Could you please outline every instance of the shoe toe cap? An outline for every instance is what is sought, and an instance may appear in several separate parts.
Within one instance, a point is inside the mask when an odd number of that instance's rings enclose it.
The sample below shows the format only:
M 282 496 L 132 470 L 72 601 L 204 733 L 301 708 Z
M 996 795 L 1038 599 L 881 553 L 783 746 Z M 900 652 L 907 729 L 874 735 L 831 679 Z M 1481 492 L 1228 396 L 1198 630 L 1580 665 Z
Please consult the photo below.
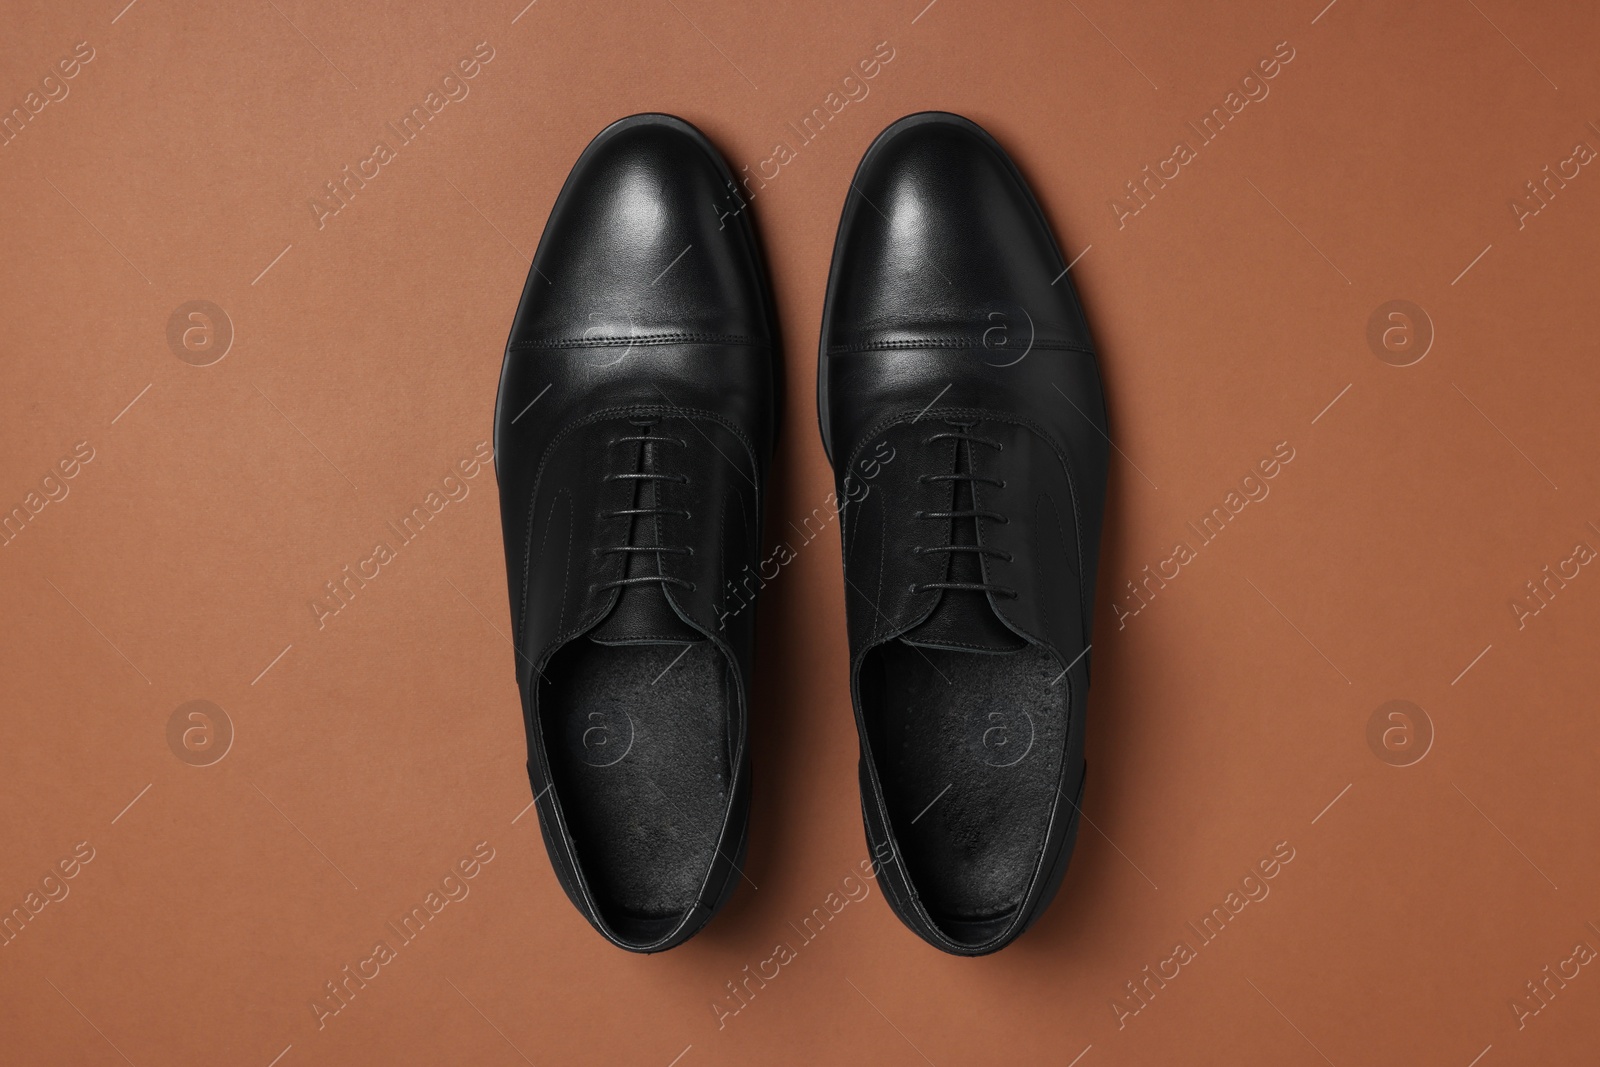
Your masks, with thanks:
M 703 135 L 683 121 L 664 115 L 639 115 L 620 121 L 601 133 L 583 153 L 553 209 L 530 274 L 511 337 L 512 343 L 692 335 L 766 337 L 767 319 L 762 279 L 747 222 L 739 217 L 740 203 L 729 188 L 726 168 Z

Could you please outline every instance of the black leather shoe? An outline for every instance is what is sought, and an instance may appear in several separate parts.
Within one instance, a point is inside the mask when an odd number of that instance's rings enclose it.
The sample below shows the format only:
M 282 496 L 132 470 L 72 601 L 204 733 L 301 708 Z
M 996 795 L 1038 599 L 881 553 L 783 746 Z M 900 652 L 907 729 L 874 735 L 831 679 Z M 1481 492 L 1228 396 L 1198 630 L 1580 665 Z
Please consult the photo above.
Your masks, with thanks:
M 883 865 L 880 880 L 899 917 L 926 941 L 949 953 L 978 956 L 1006 946 L 1044 911 L 1065 873 L 1078 826 L 1092 609 L 1108 463 L 1104 402 L 1091 338 L 1063 258 L 1037 203 L 1014 164 L 985 130 L 958 116 L 925 112 L 893 123 L 870 147 L 857 172 L 840 223 L 825 304 L 819 365 L 819 410 L 822 433 L 844 507 L 842 530 L 852 693 L 861 743 L 860 777 L 868 845 Z
M 726 609 L 723 590 L 730 577 L 758 565 L 763 492 L 776 436 L 777 345 L 769 290 L 749 214 L 728 197 L 734 180 L 720 154 L 698 130 L 673 116 L 638 114 L 602 131 L 578 159 L 551 213 L 525 286 L 506 349 L 495 419 L 496 457 L 517 668 L 528 740 L 530 781 L 551 862 L 569 898 L 604 937 L 624 949 L 653 953 L 680 944 L 704 926 L 740 881 L 749 811 L 748 707 L 755 612 Z

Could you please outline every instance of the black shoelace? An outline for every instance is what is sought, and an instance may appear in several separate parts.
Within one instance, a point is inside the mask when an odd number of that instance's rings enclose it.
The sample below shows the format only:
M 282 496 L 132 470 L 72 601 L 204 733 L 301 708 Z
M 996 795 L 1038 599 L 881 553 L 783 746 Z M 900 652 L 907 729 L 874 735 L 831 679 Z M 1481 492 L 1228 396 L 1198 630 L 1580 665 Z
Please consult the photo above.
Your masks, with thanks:
M 961 473 L 959 460 L 961 445 L 957 445 L 958 473 L 920 476 L 919 483 L 948 482 L 957 485 L 955 507 L 948 511 L 917 511 L 913 518 L 945 521 L 952 535 L 951 541 L 941 545 L 912 547 L 913 554 L 938 553 L 951 557 L 964 553 L 980 560 L 987 557 L 1009 562 L 1013 557 L 1009 552 L 975 543 L 955 541 L 952 520 L 971 520 L 975 542 L 983 520 L 1006 524 L 1010 521 L 1003 513 L 977 508 L 973 486 L 983 483 L 1004 490 L 1006 481 L 976 474 L 971 451 L 973 445 L 982 445 L 1004 452 L 1004 443 L 969 433 L 974 423 L 948 421 L 954 432 L 939 432 L 923 438 L 924 447 L 946 440 L 966 443 L 967 454 L 966 473 Z M 942 590 L 989 593 L 1012 599 L 1018 595 L 1015 590 L 991 582 L 975 581 L 946 581 L 912 584 L 911 592 Z M 958 505 L 970 501 L 973 506 L 963 509 Z M 960 488 L 963 484 L 966 488 L 964 495 Z
M 629 516 L 629 530 L 633 529 L 640 516 L 678 515 L 686 519 L 693 518 L 687 509 L 661 507 L 656 483 L 689 484 L 687 475 L 666 473 L 657 470 L 657 452 L 652 447 L 666 444 L 687 445 L 684 439 L 654 435 L 648 432 L 654 420 L 636 424 L 647 432 L 619 437 L 609 442 L 611 448 L 624 443 L 644 444 L 641 461 L 637 463 L 643 470 L 605 474 L 604 482 L 627 481 L 637 483 L 632 507 L 602 512 L 601 519 Z M 595 555 L 647 553 L 656 556 L 658 574 L 626 577 L 593 586 L 595 592 L 653 582 L 678 586 L 694 591 L 696 583 L 662 573 L 662 556 L 670 554 L 694 555 L 692 546 L 642 545 L 625 544 L 594 548 Z

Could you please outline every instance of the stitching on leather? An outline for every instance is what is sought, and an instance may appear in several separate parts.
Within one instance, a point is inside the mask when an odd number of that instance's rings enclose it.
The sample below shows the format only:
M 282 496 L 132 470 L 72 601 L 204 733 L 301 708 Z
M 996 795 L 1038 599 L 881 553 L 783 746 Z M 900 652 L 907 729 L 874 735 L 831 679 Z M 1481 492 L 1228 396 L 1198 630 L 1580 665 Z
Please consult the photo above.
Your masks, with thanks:
M 1035 502 L 1033 538 L 1035 551 L 1041 563 L 1044 559 L 1043 544 L 1040 535 L 1040 515 L 1042 503 L 1048 502 L 1058 529 L 1058 537 L 1064 545 L 1064 533 L 1060 528 L 1060 521 L 1052 499 L 1047 492 L 1041 492 Z M 1053 632 L 1048 596 L 1037 598 L 1044 623 L 1044 627 L 1047 632 Z
M 727 550 L 726 521 L 727 517 L 729 493 L 725 492 L 722 497 L 720 509 L 718 533 L 719 547 L 719 575 L 724 576 L 728 574 L 727 559 Z M 720 614 L 719 621 L 727 616 L 725 610 Z M 727 602 L 725 596 L 722 602 L 725 609 Z M 717 592 L 725 594 L 727 590 L 723 589 Z
M 663 345 L 683 343 L 769 347 L 768 341 L 743 335 L 675 331 L 655 334 L 645 334 L 628 337 L 583 337 L 542 340 L 526 340 L 508 344 L 507 349 L 546 349 L 623 347 L 635 345 Z
M 970 417 L 1024 427 L 1048 444 L 1056 456 L 1073 499 L 1075 531 L 1081 531 L 1081 514 L 1079 510 L 1076 487 L 1067 459 L 1067 452 L 1040 426 L 1031 419 L 974 407 L 941 409 L 941 416 Z M 882 419 L 865 434 L 851 452 L 845 470 L 853 469 L 865 447 L 899 424 L 918 421 L 926 412 L 914 413 L 908 410 Z M 1076 537 L 1080 594 L 1080 612 L 1083 608 L 1085 591 L 1082 538 L 1081 533 Z M 868 642 L 875 641 L 877 634 L 877 616 Z M 1036 640 L 1038 636 L 1029 634 Z
M 531 529 L 530 529 L 528 549 L 524 562 L 524 580 L 519 611 L 518 629 L 516 634 L 519 647 L 525 632 L 524 626 L 526 610 L 526 602 L 528 594 L 526 576 L 531 556 Z M 567 490 L 563 489 L 557 492 L 555 500 L 552 504 L 551 513 L 547 518 L 540 544 L 542 556 L 548 543 L 548 535 L 555 516 L 555 508 L 563 495 L 571 496 Z M 570 564 L 570 539 L 569 541 L 569 566 Z
M 886 556 L 887 516 L 887 511 L 880 507 L 880 545 L 878 553 L 880 562 L 875 597 L 872 606 L 874 610 L 873 617 L 874 621 L 873 636 L 874 640 L 879 632 L 879 627 L 885 615 L 882 609 L 883 575 Z
M 533 521 L 533 508 L 537 501 L 545 470 L 553 453 L 566 437 L 594 423 L 632 414 L 656 414 L 666 417 L 700 418 L 712 421 L 732 433 L 745 448 L 752 472 L 759 472 L 754 448 L 745 433 L 731 422 L 714 412 L 668 404 L 634 404 L 604 409 L 564 426 L 549 443 L 542 454 L 527 504 L 529 519 L 521 580 L 522 600 L 519 623 L 525 629 L 528 606 L 528 588 L 530 576 Z M 571 631 L 558 633 L 542 648 L 534 659 L 535 665 L 552 649 L 559 646 L 593 623 L 581 618 Z M 577 508 L 573 505 L 573 529 L 576 525 Z M 615 593 L 608 600 L 606 607 L 615 599 Z M 758 515 L 760 503 L 758 487 L 757 492 Z
M 827 350 L 829 355 L 907 349 L 993 349 L 979 340 L 956 337 L 869 341 L 836 345 L 830 345 Z M 1033 349 L 1073 351 L 1091 355 L 1095 354 L 1093 348 L 1071 341 L 1044 339 L 1035 339 L 1029 347 Z
M 576 511 L 575 500 L 568 493 L 569 519 L 569 539 L 565 558 L 563 584 L 560 600 L 561 604 L 561 610 L 558 619 L 558 632 L 562 627 L 567 607 L 568 592 L 572 555 L 572 543 L 576 525 Z

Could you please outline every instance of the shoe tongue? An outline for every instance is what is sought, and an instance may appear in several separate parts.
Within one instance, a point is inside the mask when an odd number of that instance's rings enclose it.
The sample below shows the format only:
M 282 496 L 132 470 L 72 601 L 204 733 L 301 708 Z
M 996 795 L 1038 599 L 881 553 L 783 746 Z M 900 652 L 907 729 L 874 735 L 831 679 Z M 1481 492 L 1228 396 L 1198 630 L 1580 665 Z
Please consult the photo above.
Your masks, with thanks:
M 605 645 L 684 644 L 704 640 L 703 636 L 681 620 L 666 599 L 662 586 L 658 583 L 641 583 L 624 587 L 613 609 L 602 623 L 588 634 L 590 641 Z
M 979 592 L 946 590 L 932 614 L 920 624 L 900 637 L 901 642 L 915 647 L 994 654 L 1019 652 L 1027 648 L 1027 642 L 1009 629 L 994 613 L 985 594 Z
M 682 620 L 667 599 L 664 583 L 644 581 L 622 586 L 614 607 L 601 624 L 588 633 L 590 641 L 604 645 L 686 644 L 704 640 L 704 636 Z M 627 552 L 624 576 L 631 579 L 661 574 L 663 562 L 672 557 L 649 552 Z M 632 515 L 626 545 L 640 547 L 658 547 L 656 515 Z M 659 482 L 640 481 L 629 507 L 643 509 L 657 508 Z M 637 468 L 641 472 L 655 469 L 660 460 L 661 446 L 640 441 Z
M 901 642 L 914 647 L 994 654 L 1018 652 L 1028 647 L 1027 641 L 1011 631 L 995 613 L 985 592 L 970 590 L 943 590 L 933 611 L 924 621 L 900 637 Z M 951 552 L 946 582 L 978 584 L 984 582 L 982 557 L 976 552 Z M 974 518 L 950 519 L 949 545 L 976 545 L 979 520 Z M 952 511 L 974 511 L 974 499 L 970 483 L 957 482 Z M 970 473 L 970 454 L 967 448 L 957 447 L 956 473 Z

